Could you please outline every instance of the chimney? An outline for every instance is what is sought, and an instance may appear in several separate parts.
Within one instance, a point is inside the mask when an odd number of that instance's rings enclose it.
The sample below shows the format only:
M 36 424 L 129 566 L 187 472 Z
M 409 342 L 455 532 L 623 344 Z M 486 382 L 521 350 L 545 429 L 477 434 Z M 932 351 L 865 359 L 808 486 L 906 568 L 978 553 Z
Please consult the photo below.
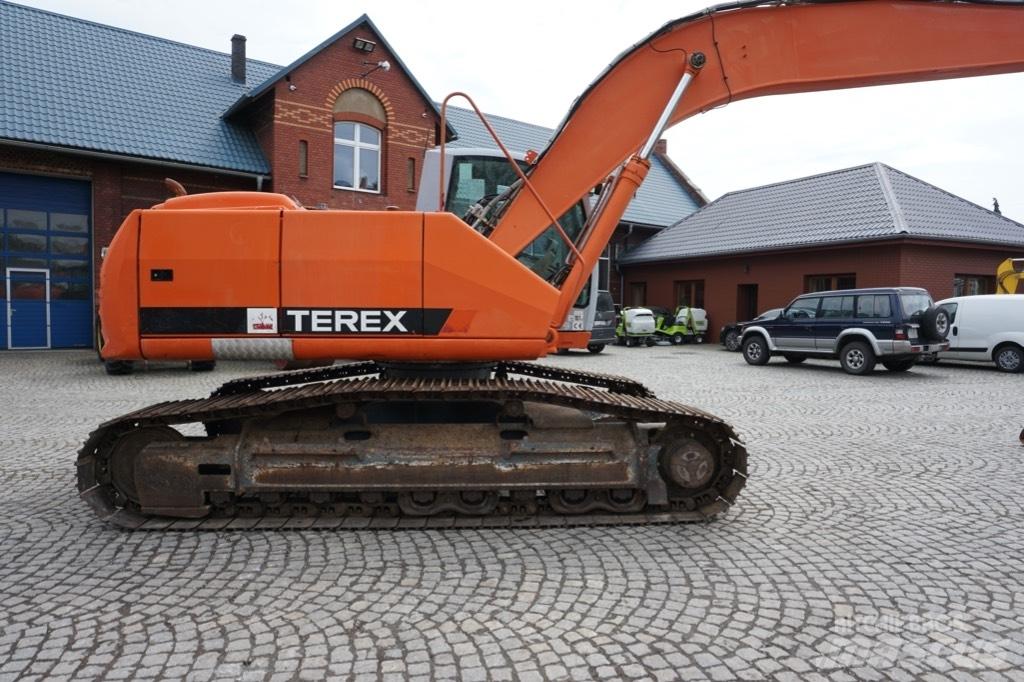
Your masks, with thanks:
M 667 141 L 664 137 L 656 141 L 654 151 L 660 155 L 667 155 Z
M 999 203 L 997 199 L 998 198 L 993 198 L 993 212 L 1001 216 L 1001 212 Z
M 232 46 L 231 55 L 231 76 L 233 81 L 244 84 L 246 80 L 246 37 L 242 35 L 236 34 L 231 37 Z

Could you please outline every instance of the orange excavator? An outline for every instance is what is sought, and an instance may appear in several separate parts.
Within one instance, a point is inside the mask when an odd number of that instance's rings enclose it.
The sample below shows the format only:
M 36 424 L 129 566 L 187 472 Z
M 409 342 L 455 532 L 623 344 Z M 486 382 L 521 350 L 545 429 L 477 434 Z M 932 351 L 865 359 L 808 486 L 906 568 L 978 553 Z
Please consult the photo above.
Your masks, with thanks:
M 576 101 L 549 146 L 513 186 L 476 212 L 471 225 L 446 212 L 304 211 L 281 194 L 231 193 L 178 197 L 128 216 L 109 248 L 101 272 L 102 355 L 109 360 L 254 358 L 311 360 L 344 357 L 358 362 L 230 381 L 205 398 L 161 403 L 106 422 L 91 434 L 77 457 L 79 492 L 101 518 L 123 528 L 361 527 L 554 525 L 673 522 L 709 519 L 733 504 L 747 479 L 747 453 L 730 425 L 698 409 L 659 399 L 642 385 L 624 378 L 533 364 L 558 346 L 558 330 L 647 170 L 653 145 L 667 126 L 732 101 L 765 95 L 1024 71 L 1024 5 L 1016 1 L 840 0 L 824 2 L 743 2 L 716 7 L 669 23 L 619 56 Z M 598 184 L 603 188 L 588 219 L 573 219 L 571 208 Z M 203 424 L 206 436 L 185 436 L 177 426 Z

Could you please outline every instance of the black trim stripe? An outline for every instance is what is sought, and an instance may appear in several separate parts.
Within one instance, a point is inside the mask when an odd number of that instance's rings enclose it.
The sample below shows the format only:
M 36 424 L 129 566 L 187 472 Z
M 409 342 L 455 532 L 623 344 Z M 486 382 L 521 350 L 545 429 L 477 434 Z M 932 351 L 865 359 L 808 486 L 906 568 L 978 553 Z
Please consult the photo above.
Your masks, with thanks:
M 332 308 L 279 308 L 278 313 L 278 334 L 327 335 L 337 336 L 366 335 L 439 335 L 453 309 L 427 308 L 422 309 Z M 243 307 L 146 307 L 139 310 L 139 327 L 141 335 L 203 335 L 248 334 L 248 309 Z M 335 323 L 335 314 L 340 312 L 359 315 L 364 312 L 371 313 L 367 319 L 374 325 L 374 331 L 355 331 L 343 325 L 339 328 Z M 392 316 L 399 318 L 402 327 L 383 332 Z M 318 324 L 325 329 L 314 329 L 311 323 L 313 313 L 318 313 L 318 320 L 329 320 L 329 323 Z M 296 329 L 296 315 L 289 315 L 287 311 L 299 311 L 304 325 Z M 253 336 L 273 336 L 254 333 Z
M 188 307 L 167 307 L 153 308 L 140 308 L 139 315 L 139 328 L 141 334 L 245 334 L 247 330 L 247 308 Z

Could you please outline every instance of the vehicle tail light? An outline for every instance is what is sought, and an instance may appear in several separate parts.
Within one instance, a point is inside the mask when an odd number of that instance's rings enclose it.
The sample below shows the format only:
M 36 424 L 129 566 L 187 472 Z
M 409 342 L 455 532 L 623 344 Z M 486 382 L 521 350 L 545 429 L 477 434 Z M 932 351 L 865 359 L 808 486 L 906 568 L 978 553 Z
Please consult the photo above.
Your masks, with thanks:
M 907 327 L 896 327 L 894 333 L 894 338 L 897 340 L 905 340 L 908 338 Z

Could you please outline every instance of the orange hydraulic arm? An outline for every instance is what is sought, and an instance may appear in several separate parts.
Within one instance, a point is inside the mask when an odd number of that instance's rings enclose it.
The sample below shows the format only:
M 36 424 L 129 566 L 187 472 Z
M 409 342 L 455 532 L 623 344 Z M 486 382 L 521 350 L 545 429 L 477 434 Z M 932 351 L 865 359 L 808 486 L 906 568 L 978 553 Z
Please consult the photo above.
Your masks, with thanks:
M 736 100 L 767 95 L 1024 71 L 1024 2 L 954 2 L 931 0 L 845 0 L 788 4 L 749 2 L 724 5 L 671 22 L 620 56 L 576 102 L 554 138 L 531 171 L 529 181 L 554 215 L 559 215 L 627 160 L 624 170 L 613 184 L 606 211 L 583 238 L 582 259 L 574 263 L 562 292 L 557 319 L 574 300 L 648 167 L 644 159 L 634 155 L 644 142 L 660 135 L 659 116 L 670 126 L 690 116 Z M 503 214 L 490 239 L 508 253 L 517 254 L 549 226 L 550 221 L 532 192 L 520 191 Z M 666 112 L 665 107 L 687 69 L 694 76 L 683 98 Z

